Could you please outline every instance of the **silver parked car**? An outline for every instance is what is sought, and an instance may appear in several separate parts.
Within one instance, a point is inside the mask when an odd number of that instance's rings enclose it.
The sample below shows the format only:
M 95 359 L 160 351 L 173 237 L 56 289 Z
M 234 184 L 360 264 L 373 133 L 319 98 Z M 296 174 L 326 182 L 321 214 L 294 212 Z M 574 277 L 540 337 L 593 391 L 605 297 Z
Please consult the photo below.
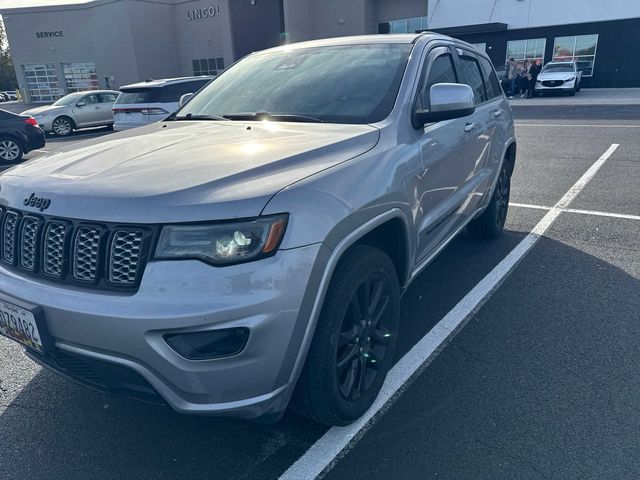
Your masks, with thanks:
M 118 91 L 106 90 L 89 91 L 70 93 L 50 105 L 33 108 L 21 113 L 25 115 L 31 115 L 37 120 L 39 125 L 47 132 L 52 132 L 60 136 L 67 136 L 77 129 L 88 127 L 107 126 L 113 125 L 114 121 L 112 107 L 118 95 Z
M 0 332 L 25 345 L 30 358 L 92 388 L 167 404 L 179 412 L 277 420 L 290 402 L 298 412 L 326 425 L 344 425 L 356 419 L 372 404 L 390 368 L 399 331 L 400 297 L 411 282 L 463 228 L 482 238 L 497 238 L 504 228 L 516 151 L 512 114 L 489 59 L 468 44 L 436 34 L 346 37 L 289 45 L 249 55 L 216 78 L 165 121 L 88 142 L 12 169 L 0 176 L 2 217 L 0 260 Z

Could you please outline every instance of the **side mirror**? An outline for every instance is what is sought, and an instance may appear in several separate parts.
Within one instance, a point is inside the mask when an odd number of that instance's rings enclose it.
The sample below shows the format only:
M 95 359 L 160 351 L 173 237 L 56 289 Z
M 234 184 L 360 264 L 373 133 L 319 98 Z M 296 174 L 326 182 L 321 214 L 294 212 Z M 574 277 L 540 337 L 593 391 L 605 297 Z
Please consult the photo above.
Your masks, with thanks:
M 82 107 L 86 106 L 86 102 L 82 101 L 80 101 L 76 103 L 77 108 L 78 107 Z
M 180 97 L 179 104 L 180 107 L 184 106 L 195 94 L 193 93 L 188 93 L 184 94 Z
M 416 129 L 423 128 L 424 124 L 464 117 L 470 115 L 475 111 L 475 99 L 473 91 L 467 84 L 439 83 L 432 86 L 429 93 L 430 101 L 430 110 L 416 109 L 413 114 L 413 123 Z

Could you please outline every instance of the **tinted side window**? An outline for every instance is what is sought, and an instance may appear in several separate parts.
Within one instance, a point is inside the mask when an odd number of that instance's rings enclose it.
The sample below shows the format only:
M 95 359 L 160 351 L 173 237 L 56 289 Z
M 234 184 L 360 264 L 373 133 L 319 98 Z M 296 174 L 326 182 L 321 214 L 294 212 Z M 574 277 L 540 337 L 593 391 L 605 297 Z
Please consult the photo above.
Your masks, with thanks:
M 200 89 L 205 84 L 210 80 L 198 80 L 196 81 L 182 82 L 162 87 L 162 102 L 178 102 L 181 96 L 187 93 L 194 93 Z
M 486 95 L 484 87 L 483 78 L 477 60 L 469 56 L 463 55 L 459 57 L 460 59 L 460 67 L 458 72 L 460 77 L 460 82 L 468 85 L 473 89 L 476 104 L 479 104 L 486 100 Z
M 91 94 L 93 95 L 88 95 L 82 98 L 81 101 L 85 102 L 88 105 L 95 104 L 99 103 L 98 96 L 95 94 Z
M 100 94 L 100 102 L 103 103 L 111 103 L 115 102 L 116 99 L 116 95 L 112 94 Z
M 456 83 L 458 82 L 453 65 L 452 55 L 448 54 L 444 54 L 437 57 L 431 64 L 431 66 L 428 71 L 428 78 L 424 79 L 423 76 L 423 82 L 418 99 L 419 104 L 418 108 L 428 109 L 430 104 L 429 97 L 430 90 L 433 85 L 439 83 Z
M 483 57 L 479 57 L 480 64 L 484 75 L 488 98 L 493 98 L 498 97 L 502 95 L 502 90 L 499 82 L 495 72 L 491 65 L 490 61 Z

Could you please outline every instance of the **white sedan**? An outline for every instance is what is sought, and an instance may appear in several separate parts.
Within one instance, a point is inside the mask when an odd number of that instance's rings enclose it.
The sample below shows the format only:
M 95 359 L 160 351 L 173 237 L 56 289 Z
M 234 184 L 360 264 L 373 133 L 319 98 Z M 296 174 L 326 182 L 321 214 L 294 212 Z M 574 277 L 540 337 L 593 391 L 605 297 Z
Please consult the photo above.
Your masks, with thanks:
M 573 96 L 580 90 L 581 84 L 582 72 L 578 70 L 575 62 L 551 62 L 546 64 L 543 68 L 537 79 L 534 92 L 534 97 L 549 92 L 565 92 Z

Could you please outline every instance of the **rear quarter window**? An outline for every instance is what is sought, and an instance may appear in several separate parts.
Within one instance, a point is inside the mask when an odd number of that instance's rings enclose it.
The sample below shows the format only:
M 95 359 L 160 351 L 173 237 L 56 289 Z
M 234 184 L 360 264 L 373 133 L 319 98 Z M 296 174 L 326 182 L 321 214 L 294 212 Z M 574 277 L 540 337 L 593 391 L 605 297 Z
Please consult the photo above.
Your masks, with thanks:
M 116 100 L 115 104 L 133 104 L 156 103 L 161 101 L 161 88 L 147 87 L 122 89 Z
M 162 87 L 162 102 L 173 103 L 178 102 L 181 96 L 188 93 L 194 93 L 196 92 L 210 81 L 210 78 L 205 80 L 197 80 L 172 84 Z

